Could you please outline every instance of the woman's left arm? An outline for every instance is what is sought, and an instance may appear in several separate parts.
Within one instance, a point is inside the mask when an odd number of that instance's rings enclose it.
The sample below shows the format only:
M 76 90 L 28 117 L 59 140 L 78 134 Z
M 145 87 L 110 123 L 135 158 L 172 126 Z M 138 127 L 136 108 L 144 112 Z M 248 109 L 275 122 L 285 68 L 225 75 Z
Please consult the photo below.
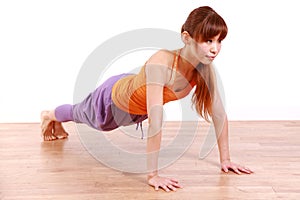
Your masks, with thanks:
M 233 170 L 235 173 L 240 174 L 245 173 L 249 174 L 254 172 L 248 168 L 238 164 L 232 162 L 230 158 L 229 141 L 228 126 L 228 122 L 227 115 L 223 106 L 220 96 L 218 92 L 216 92 L 215 98 L 213 106 L 213 114 L 212 119 L 213 121 L 216 134 L 218 147 L 219 151 L 221 168 L 226 174 L 229 170 Z

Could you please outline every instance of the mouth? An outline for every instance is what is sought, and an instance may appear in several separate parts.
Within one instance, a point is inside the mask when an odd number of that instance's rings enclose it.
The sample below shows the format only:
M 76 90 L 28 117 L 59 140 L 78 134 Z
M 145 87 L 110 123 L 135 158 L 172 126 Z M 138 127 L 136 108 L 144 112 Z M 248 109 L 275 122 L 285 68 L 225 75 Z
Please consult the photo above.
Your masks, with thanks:
M 213 60 L 214 60 L 216 56 L 207 56 L 208 59 L 212 61 Z

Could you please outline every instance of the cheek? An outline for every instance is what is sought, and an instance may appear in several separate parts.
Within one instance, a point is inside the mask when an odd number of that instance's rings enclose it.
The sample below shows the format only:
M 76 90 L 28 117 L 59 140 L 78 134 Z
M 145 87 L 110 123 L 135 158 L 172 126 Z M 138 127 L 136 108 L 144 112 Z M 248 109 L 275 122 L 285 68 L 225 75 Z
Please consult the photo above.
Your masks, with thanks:
M 196 48 L 195 48 L 198 55 L 199 56 L 205 56 L 209 50 L 209 49 L 202 46 L 197 45 Z

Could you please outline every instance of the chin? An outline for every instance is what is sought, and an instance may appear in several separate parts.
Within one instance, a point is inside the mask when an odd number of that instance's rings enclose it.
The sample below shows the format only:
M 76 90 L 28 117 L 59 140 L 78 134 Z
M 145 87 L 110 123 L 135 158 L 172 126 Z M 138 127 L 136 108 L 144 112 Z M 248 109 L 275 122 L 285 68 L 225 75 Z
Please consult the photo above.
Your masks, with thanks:
M 212 63 L 214 61 L 206 61 L 202 62 L 200 61 L 199 65 L 201 63 L 205 65 L 208 65 Z

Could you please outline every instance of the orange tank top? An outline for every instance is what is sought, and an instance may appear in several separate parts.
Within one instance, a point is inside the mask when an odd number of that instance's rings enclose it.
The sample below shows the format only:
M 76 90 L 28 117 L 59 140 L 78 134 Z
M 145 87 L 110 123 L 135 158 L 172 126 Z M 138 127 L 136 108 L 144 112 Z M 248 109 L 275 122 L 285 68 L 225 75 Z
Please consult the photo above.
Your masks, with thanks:
M 146 90 L 146 81 L 145 64 L 138 74 L 129 75 L 117 81 L 114 85 L 112 89 L 112 100 L 115 105 L 122 110 L 131 114 L 142 115 L 147 114 L 147 104 L 146 97 L 147 99 Z M 165 86 L 163 90 L 163 104 L 171 101 L 178 100 L 178 95 L 175 94 L 173 90 L 166 86 Z M 180 53 L 174 53 L 174 59 L 172 67 L 171 83 L 175 81 L 178 60 Z M 192 87 L 196 85 L 193 81 L 189 83 Z

